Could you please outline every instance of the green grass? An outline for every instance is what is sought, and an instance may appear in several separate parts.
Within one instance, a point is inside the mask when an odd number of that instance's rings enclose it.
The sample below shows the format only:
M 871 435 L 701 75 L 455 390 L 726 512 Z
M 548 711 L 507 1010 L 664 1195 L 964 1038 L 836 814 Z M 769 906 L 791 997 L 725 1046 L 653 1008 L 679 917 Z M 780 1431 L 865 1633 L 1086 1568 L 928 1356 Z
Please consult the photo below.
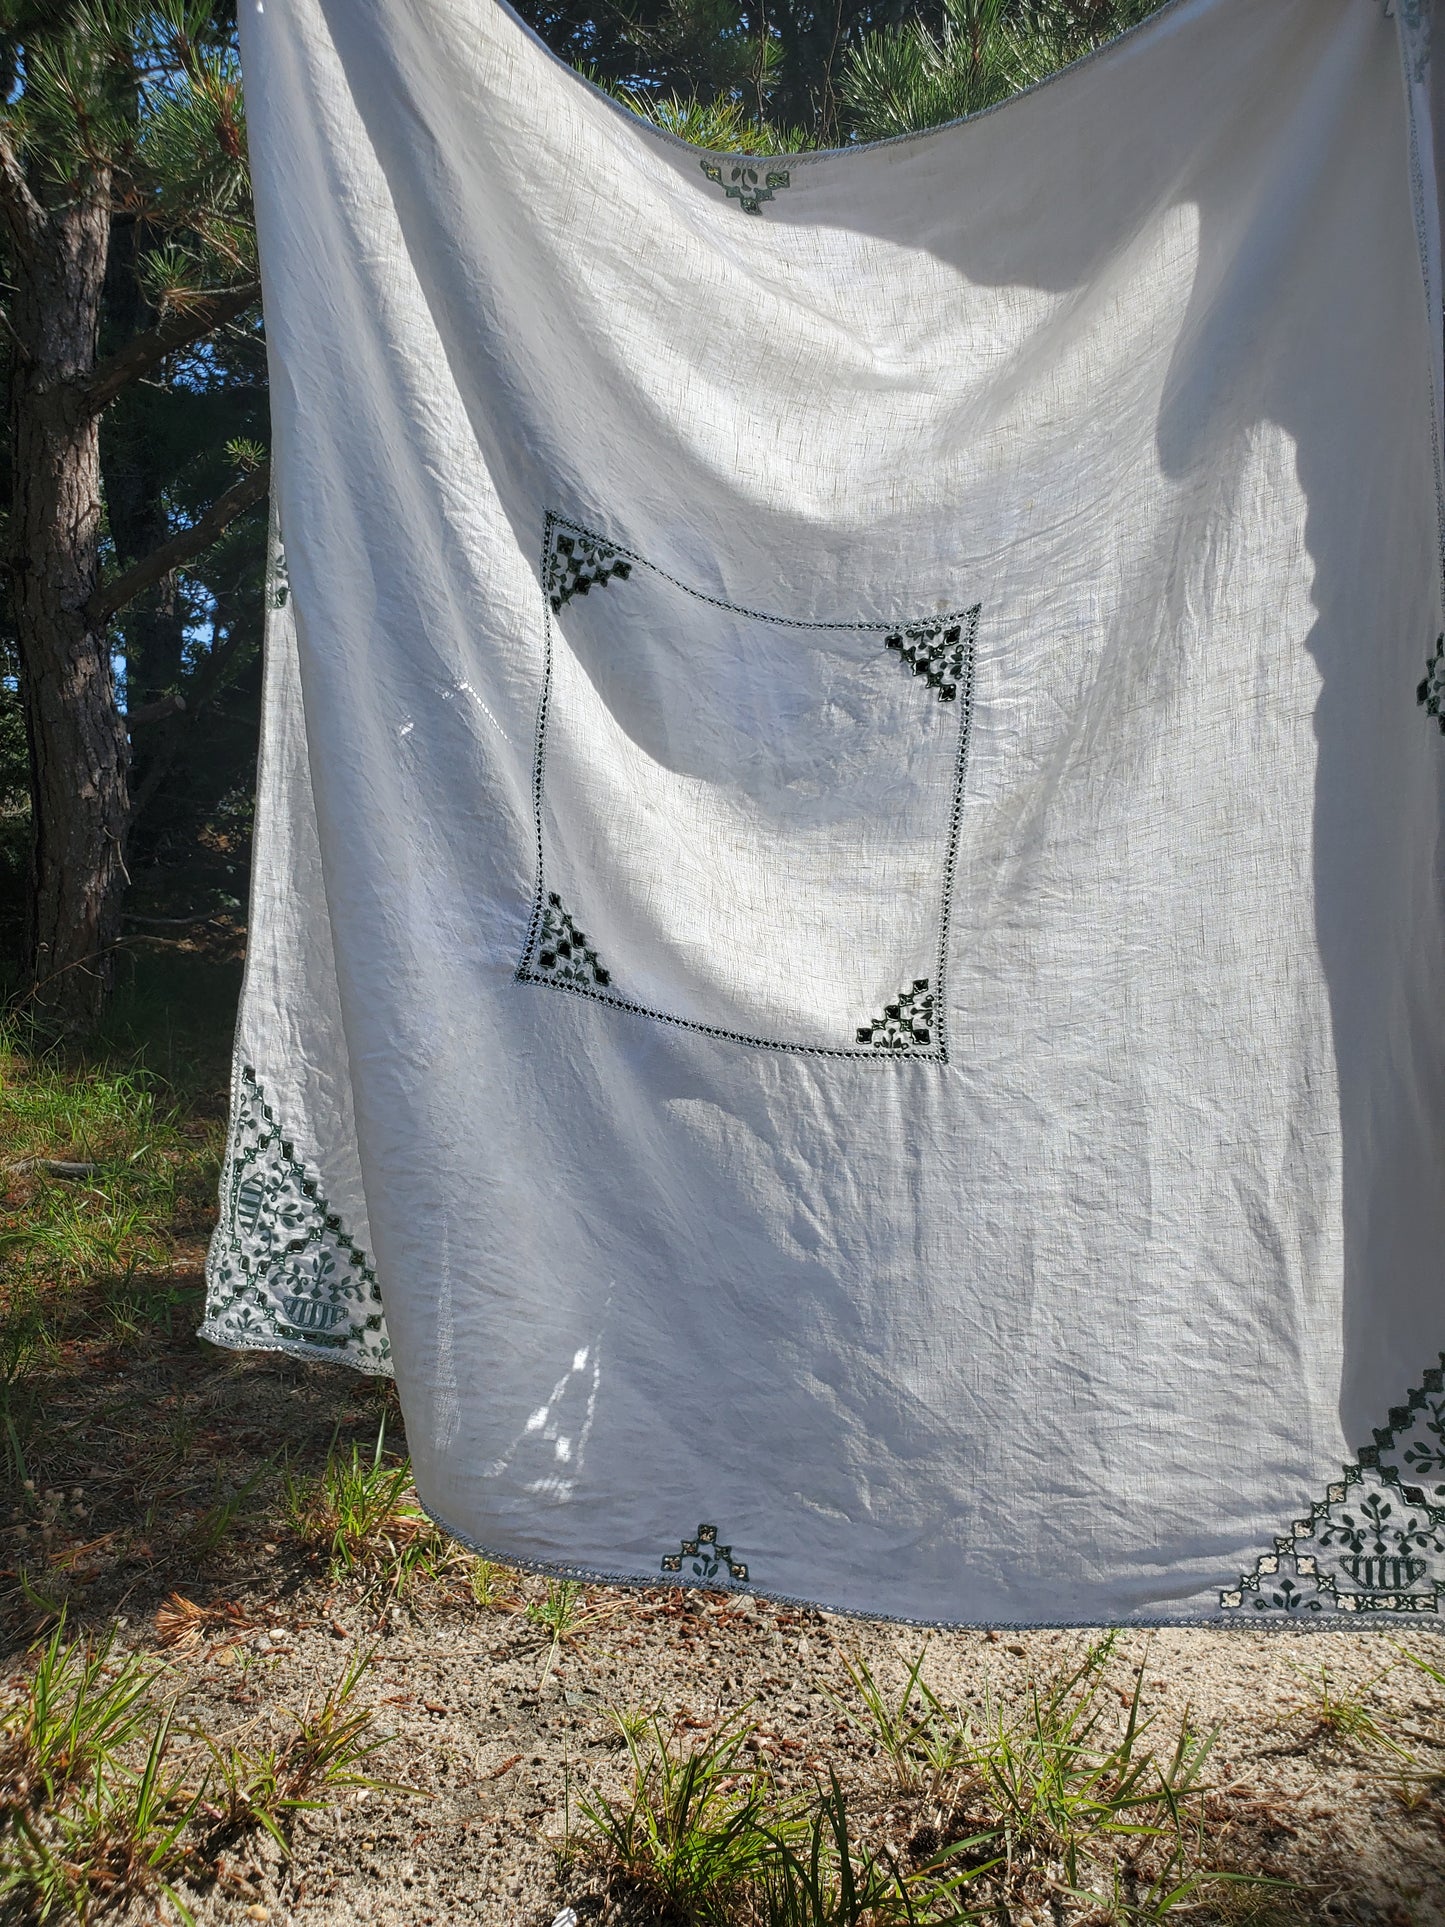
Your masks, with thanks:
M 753 1900 L 759 1927 L 912 1927 L 912 1923 L 934 1922 L 934 1927 L 952 1927 L 997 1915 L 996 1909 L 970 1906 L 966 1890 L 992 1870 L 992 1860 L 973 1861 L 961 1870 L 954 1870 L 958 1858 L 995 1845 L 991 1835 L 963 1839 L 918 1866 L 906 1867 L 889 1848 L 859 1843 L 852 1829 L 846 1798 L 835 1774 L 830 1771 L 828 1791 L 816 1801 L 800 1834 L 771 1836 L 774 1851 L 755 1882 Z
M 862 1656 L 844 1661 L 857 1705 L 831 1694 L 827 1695 L 846 1720 L 880 1747 L 901 1793 L 909 1796 L 924 1794 L 936 1801 L 943 1797 L 969 1756 L 971 1737 L 967 1726 L 950 1715 L 921 1676 L 927 1650 L 926 1640 L 907 1672 L 901 1691 L 894 1698 L 885 1693 Z
M 296 1816 L 324 1805 L 345 1789 L 411 1790 L 374 1777 L 370 1766 L 389 1738 L 372 1730 L 373 1713 L 355 1698 L 371 1655 L 357 1656 L 314 1709 L 288 1715 L 296 1730 L 277 1746 L 247 1747 L 177 1723 L 165 1667 L 82 1638 L 68 1639 L 60 1624 L 32 1655 L 32 1672 L 0 1713 L 0 1917 L 30 1922 L 87 1921 L 134 1902 L 165 1900 L 182 1919 L 191 1918 L 178 1886 L 209 1882 L 218 1850 L 263 1830 L 287 1853 Z
M 213 1770 L 207 1777 L 202 1812 L 211 1825 L 207 1851 L 237 1841 L 249 1831 L 262 1828 L 289 1856 L 291 1828 L 300 1813 L 322 1809 L 338 1792 L 349 1789 L 407 1792 L 413 1789 L 374 1777 L 369 1768 L 374 1756 L 390 1743 L 388 1736 L 372 1733 L 372 1711 L 352 1703 L 372 1657 L 369 1653 L 357 1656 L 347 1667 L 338 1684 L 326 1691 L 318 1710 L 289 1715 L 297 1730 L 281 1745 L 254 1749 L 218 1742 L 204 1732 L 195 1734 L 210 1755 Z
M 332 1581 L 352 1578 L 401 1598 L 416 1579 L 434 1580 L 467 1563 L 467 1556 L 427 1515 L 415 1498 L 410 1458 L 385 1455 L 385 1417 L 369 1455 L 354 1443 L 344 1450 L 335 1436 L 321 1473 L 301 1480 L 285 1473 L 283 1506 L 292 1529 L 304 1546 L 325 1556 Z
M 667 1917 L 693 1927 L 738 1921 L 748 1888 L 776 1858 L 779 1845 L 798 1833 L 797 1815 L 777 1807 L 772 1781 L 746 1754 L 749 1727 L 739 1719 L 724 1722 L 699 1743 L 683 1748 L 654 1715 L 641 1720 L 618 1720 L 631 1769 L 626 1793 L 615 1801 L 596 1793 L 583 1797 L 584 1841 L 638 1894 Z
M 1372 1690 L 1394 1669 L 1389 1666 L 1359 1688 L 1340 1690 L 1333 1683 L 1327 1667 L 1320 1666 L 1318 1676 L 1299 1667 L 1290 1668 L 1308 1689 L 1309 1698 L 1301 1713 L 1309 1722 L 1308 1740 L 1323 1738 L 1338 1744 L 1351 1744 L 1365 1752 L 1386 1752 L 1408 1759 L 1408 1751 L 1397 1743 L 1385 1729 L 1367 1703 Z
M 169 1340 L 197 1323 L 205 1238 L 213 1216 L 223 1131 L 219 1108 L 208 1094 L 178 1091 L 140 1062 L 78 1064 L 54 1052 L 30 1053 L 13 1027 L 0 1027 L 0 1472 L 11 1492 L 30 1475 L 46 1387 L 69 1339 L 99 1337 L 124 1354 L 160 1335 Z M 78 1180 L 48 1176 L 43 1168 L 12 1169 L 38 1158 L 93 1167 Z
M 989 1861 L 998 1895 L 1032 1894 L 1054 1905 L 1085 1902 L 1110 1922 L 1155 1922 L 1186 1908 L 1197 1912 L 1202 1896 L 1243 1881 L 1243 1876 L 1211 1866 L 1205 1827 L 1205 1769 L 1218 1732 L 1195 1733 L 1186 1713 L 1161 1752 L 1152 1743 L 1157 1717 L 1144 1711 L 1145 1668 L 1137 1668 L 1121 1722 L 1112 1712 L 1107 1676 L 1117 1642 L 1111 1633 L 1053 1678 L 1030 1684 L 1022 1712 L 1007 1710 L 986 1686 L 980 1716 L 947 1707 L 922 1676 L 926 1645 L 908 1667 L 900 1693 L 889 1696 L 861 1659 L 847 1665 L 857 1705 L 833 1702 L 881 1751 L 903 1796 L 926 1802 L 955 1841 L 966 1836 L 971 1865 Z
M 146 1341 L 158 1327 L 167 1337 L 195 1325 L 204 1245 L 213 1216 L 224 1129 L 224 1088 L 236 982 L 235 967 L 169 958 L 126 973 L 102 1034 L 82 1052 L 46 1042 L 14 1015 L 0 1020 L 0 1455 L 11 1487 L 27 1477 L 41 1383 L 64 1340 L 81 1334 L 107 1337 L 121 1352 Z M 56 1163 L 81 1168 L 78 1175 L 54 1175 Z
M 183 1839 L 197 1802 L 169 1761 L 173 1732 L 170 1711 L 156 1703 L 160 1670 L 132 1656 L 116 1657 L 111 1643 L 67 1642 L 60 1626 L 37 1654 L 33 1674 L 0 1726 L 0 1894 L 12 1915 L 38 1921 L 87 1918 L 122 1899 L 153 1891 L 175 1899 L 171 1882 L 186 1871 L 194 1850 Z

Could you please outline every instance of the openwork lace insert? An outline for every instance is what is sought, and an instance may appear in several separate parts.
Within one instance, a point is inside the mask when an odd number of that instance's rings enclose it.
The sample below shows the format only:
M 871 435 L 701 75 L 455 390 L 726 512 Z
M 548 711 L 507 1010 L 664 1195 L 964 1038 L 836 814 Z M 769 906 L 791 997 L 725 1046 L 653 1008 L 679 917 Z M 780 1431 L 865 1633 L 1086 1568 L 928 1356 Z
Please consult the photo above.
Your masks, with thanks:
M 265 1098 L 252 1067 L 241 1068 L 222 1183 L 220 1219 L 207 1264 L 207 1315 L 201 1334 L 222 1345 L 304 1351 L 374 1373 L 391 1373 L 390 1351 L 379 1286 L 372 1265 L 332 1211 Z
M 751 160 L 743 159 L 730 163 L 718 163 L 705 159 L 700 162 L 701 170 L 710 181 L 722 187 L 728 199 L 737 201 L 743 212 L 755 215 L 761 212 L 761 204 L 774 198 L 776 192 L 791 185 L 789 170 L 758 165 Z
M 720 1545 L 717 1540 L 717 1526 L 710 1524 L 700 1524 L 695 1539 L 681 1541 L 680 1552 L 662 1557 L 661 1572 L 681 1575 L 708 1584 L 727 1583 L 719 1577 L 725 1567 L 729 1579 L 738 1583 L 747 1583 L 749 1567 L 741 1561 L 734 1559 L 731 1546 Z
M 1220 1593 L 1222 1608 L 1284 1615 L 1333 1613 L 1411 1615 L 1440 1612 L 1445 1591 L 1445 1356 L 1426 1371 L 1420 1387 L 1388 1414 L 1389 1420 L 1303 1519 L 1297 1520 L 1234 1586 Z

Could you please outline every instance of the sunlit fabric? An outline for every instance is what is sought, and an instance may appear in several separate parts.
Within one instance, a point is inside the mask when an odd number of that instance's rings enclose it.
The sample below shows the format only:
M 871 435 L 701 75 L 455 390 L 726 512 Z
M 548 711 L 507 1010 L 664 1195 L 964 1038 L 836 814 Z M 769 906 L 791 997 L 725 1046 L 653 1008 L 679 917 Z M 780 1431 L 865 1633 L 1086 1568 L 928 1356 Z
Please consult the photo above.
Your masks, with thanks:
M 396 1374 L 422 1500 L 457 1535 L 507 1561 L 644 1583 L 746 1587 L 839 1609 L 963 1623 L 1420 1619 L 1445 1602 L 1445 951 L 1439 869 L 1445 706 L 1438 455 L 1441 340 L 1427 13 L 1416 1 L 1180 0 L 1094 58 L 976 120 L 866 148 L 748 160 L 703 154 L 638 121 L 560 64 L 493 0 L 243 0 L 242 31 L 272 372 L 278 507 L 250 950 L 205 1337 Z

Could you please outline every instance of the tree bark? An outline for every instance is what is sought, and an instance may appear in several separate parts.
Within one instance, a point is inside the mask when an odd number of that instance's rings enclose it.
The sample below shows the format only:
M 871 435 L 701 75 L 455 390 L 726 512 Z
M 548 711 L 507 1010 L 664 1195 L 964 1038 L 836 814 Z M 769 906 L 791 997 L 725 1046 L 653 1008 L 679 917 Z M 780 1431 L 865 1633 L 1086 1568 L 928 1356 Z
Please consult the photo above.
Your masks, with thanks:
M 94 377 L 109 229 L 108 180 L 92 174 L 53 207 L 17 199 L 13 183 L 0 184 L 16 287 L 11 304 L 16 341 L 11 392 L 13 487 L 10 575 L 31 766 L 34 837 L 26 963 L 38 1015 L 64 1029 L 82 1031 L 94 1025 L 104 1003 L 120 926 L 129 802 L 126 730 L 116 702 L 106 625 L 89 611 L 98 584 L 101 499 L 99 416 L 87 390 Z

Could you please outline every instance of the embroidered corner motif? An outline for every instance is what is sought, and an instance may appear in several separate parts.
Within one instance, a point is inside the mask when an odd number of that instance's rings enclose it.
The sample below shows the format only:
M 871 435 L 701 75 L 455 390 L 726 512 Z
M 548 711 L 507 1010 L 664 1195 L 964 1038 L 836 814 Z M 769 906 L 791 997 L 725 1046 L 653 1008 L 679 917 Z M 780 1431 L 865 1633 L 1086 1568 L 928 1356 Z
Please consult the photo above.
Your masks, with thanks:
M 737 201 L 743 212 L 755 215 L 761 212 L 761 204 L 774 198 L 776 192 L 790 186 L 790 172 L 786 169 L 760 168 L 750 160 L 742 159 L 729 165 L 702 159 L 700 163 L 701 170 L 709 181 L 722 187 L 728 199 Z
M 682 1541 L 679 1553 L 662 1557 L 661 1572 L 682 1575 L 686 1561 L 687 1576 L 708 1583 L 728 1583 L 719 1579 L 720 1571 L 725 1568 L 730 1581 L 741 1584 L 748 1581 L 748 1566 L 733 1557 L 732 1546 L 720 1545 L 717 1541 L 717 1526 L 709 1524 L 700 1524 L 695 1539 Z
M 933 1041 L 934 998 L 927 977 L 914 980 L 911 988 L 901 993 L 897 1001 L 887 1005 L 880 1016 L 857 1030 L 857 1041 L 881 1051 L 901 1053 L 927 1048 Z
M 631 562 L 599 539 L 575 530 L 571 534 L 555 529 L 546 567 L 546 589 L 553 612 L 558 613 L 574 596 L 585 595 L 594 587 L 601 587 L 613 580 L 626 580 L 631 572 Z
M 596 951 L 587 944 L 586 936 L 563 907 L 559 895 L 553 891 L 549 896 L 542 918 L 535 967 L 555 980 L 587 985 L 608 986 L 611 981 L 609 973 L 601 964 Z
M 240 1074 L 221 1186 L 220 1217 L 207 1261 L 207 1305 L 203 1335 L 220 1344 L 263 1349 L 273 1343 L 290 1350 L 302 1349 L 370 1373 L 391 1374 L 390 1348 L 375 1269 L 330 1208 L 266 1100 L 254 1070 L 245 1065 Z
M 1434 654 L 1427 660 L 1425 677 L 1417 687 L 1417 703 L 1425 709 L 1427 714 L 1438 722 L 1441 731 L 1445 734 L 1445 633 L 1437 639 Z
M 1295 1521 L 1237 1586 L 1220 1592 L 1220 1604 L 1227 1611 L 1409 1615 L 1440 1612 L 1445 1591 L 1445 1356 L 1428 1371 L 1403 1405 L 1390 1410 L 1389 1421 L 1312 1507 L 1308 1517 Z
M 885 637 L 885 646 L 896 651 L 915 676 L 921 676 L 942 701 L 955 701 L 965 679 L 970 640 L 981 609 L 976 604 L 961 621 L 946 625 L 914 624 Z M 969 640 L 965 640 L 966 627 Z
M 691 586 L 622 544 L 549 511 L 542 537 L 543 645 L 533 778 L 536 867 L 531 915 L 514 976 L 716 1039 L 762 1049 L 883 1063 L 903 1056 L 947 1063 L 945 988 L 956 862 L 969 750 L 980 603 L 908 622 L 827 620 L 763 613 Z M 686 842 L 688 798 L 669 780 L 684 769 L 695 779 L 741 735 L 766 806 L 736 810 L 738 847 L 778 900 L 813 905 L 789 927 L 761 921 L 751 950 L 720 903 L 711 841 Z M 855 921 L 830 922 L 830 873 L 819 865 L 810 798 L 829 795 L 842 765 L 855 792 L 838 819 L 866 852 L 875 899 L 861 993 Z M 628 916 L 630 878 L 605 867 L 614 838 L 631 859 L 653 847 L 681 912 L 664 948 L 633 952 L 634 932 L 657 921 L 650 899 Z M 630 776 L 630 796 L 594 775 L 598 741 L 622 716 L 626 734 L 655 764 L 657 784 Z M 877 796 L 885 785 L 898 818 L 878 854 Z M 823 992 L 807 1010 L 785 1008 L 815 973 Z M 727 796 L 736 764 L 714 768 L 712 794 Z M 632 987 L 676 978 L 662 997 Z M 785 809 L 802 797 L 796 837 Z M 900 786 L 895 764 L 906 744 L 908 773 Z M 918 888 L 931 867 L 937 891 Z

